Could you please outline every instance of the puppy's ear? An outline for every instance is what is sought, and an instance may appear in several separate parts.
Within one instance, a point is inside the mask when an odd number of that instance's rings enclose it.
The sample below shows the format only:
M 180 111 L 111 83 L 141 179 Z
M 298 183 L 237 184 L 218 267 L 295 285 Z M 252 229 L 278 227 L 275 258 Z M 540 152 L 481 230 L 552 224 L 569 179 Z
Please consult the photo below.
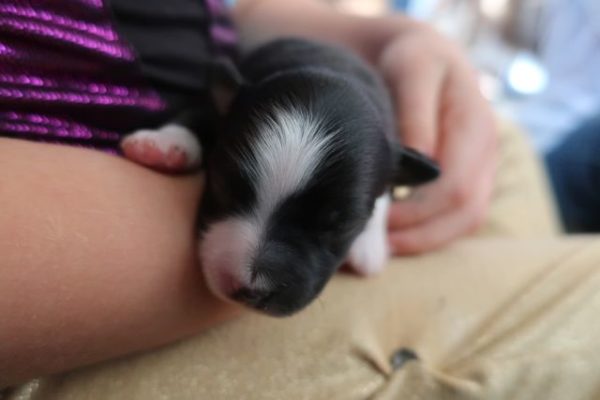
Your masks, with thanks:
M 436 179 L 440 174 L 440 170 L 439 166 L 435 161 L 413 149 L 405 147 L 399 144 L 394 144 L 394 149 L 396 162 L 393 179 L 393 184 L 399 186 L 416 186 L 428 183 Z
M 211 88 L 211 94 L 215 105 L 220 115 L 226 115 L 236 96 L 242 86 L 245 85 L 245 81 L 239 70 L 237 68 L 230 60 L 220 60 L 214 67 L 212 71 L 211 81 L 213 82 Z

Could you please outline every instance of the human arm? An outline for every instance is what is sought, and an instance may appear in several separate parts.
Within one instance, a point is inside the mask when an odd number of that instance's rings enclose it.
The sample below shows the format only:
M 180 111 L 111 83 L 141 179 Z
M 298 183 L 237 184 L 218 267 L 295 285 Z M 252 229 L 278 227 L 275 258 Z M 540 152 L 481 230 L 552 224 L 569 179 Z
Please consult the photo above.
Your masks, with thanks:
M 88 150 L 0 138 L 0 330 L 0 387 L 36 376 L 53 373 L 140 350 L 148 349 L 204 330 L 232 316 L 235 312 L 233 307 L 216 300 L 204 285 L 201 271 L 197 263 L 194 222 L 203 185 L 200 176 L 174 177 L 159 174 L 119 158 Z

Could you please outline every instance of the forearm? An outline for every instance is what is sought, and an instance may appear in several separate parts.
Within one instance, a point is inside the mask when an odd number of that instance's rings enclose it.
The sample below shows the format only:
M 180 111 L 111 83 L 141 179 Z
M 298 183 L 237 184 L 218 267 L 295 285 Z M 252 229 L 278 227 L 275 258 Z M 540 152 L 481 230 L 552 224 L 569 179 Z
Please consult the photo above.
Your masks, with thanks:
M 336 43 L 351 48 L 371 62 L 376 63 L 382 49 L 388 41 L 396 35 L 418 23 L 400 14 L 378 18 L 370 18 L 345 14 L 338 12 L 330 6 L 318 0 L 296 0 L 292 1 L 270 0 L 240 0 L 233 13 L 235 21 L 240 33 L 243 47 L 252 47 L 260 43 L 277 37 L 288 36 L 297 36 Z
M 32 376 L 59 371 L 162 344 L 202 330 L 221 321 L 233 313 L 231 308 L 212 297 L 204 286 L 196 257 L 195 217 L 202 186 L 199 176 L 175 178 L 158 174 L 121 159 L 96 152 L 63 146 L 43 145 L 0 138 L 0 387 Z

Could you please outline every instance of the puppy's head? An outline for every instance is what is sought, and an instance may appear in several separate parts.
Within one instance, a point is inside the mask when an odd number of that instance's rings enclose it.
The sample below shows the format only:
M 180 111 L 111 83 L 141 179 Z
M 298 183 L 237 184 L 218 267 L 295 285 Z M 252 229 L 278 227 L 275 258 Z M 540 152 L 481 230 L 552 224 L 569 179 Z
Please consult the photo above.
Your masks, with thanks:
M 200 254 L 207 285 L 220 297 L 238 302 L 272 315 L 288 315 L 302 308 L 315 298 L 344 259 L 353 241 L 364 228 L 372 212 L 375 200 L 386 188 L 393 176 L 394 151 L 389 145 L 375 114 L 363 100 L 350 97 L 343 85 L 321 88 L 330 82 L 279 81 L 248 90 L 234 105 L 229 123 L 208 162 L 208 184 L 201 214 L 204 232 Z
M 244 303 L 252 307 L 274 315 L 290 314 L 308 304 L 320 291 L 342 260 L 352 240 L 360 231 L 369 215 L 369 196 L 357 189 L 354 175 L 342 171 L 351 167 L 341 153 L 338 132 L 302 110 L 277 108 L 253 122 L 254 132 L 246 135 L 226 151 L 217 151 L 221 158 L 217 165 L 209 166 L 208 188 L 203 215 L 207 215 L 207 228 L 201 248 L 201 257 L 207 282 L 213 291 L 220 296 Z

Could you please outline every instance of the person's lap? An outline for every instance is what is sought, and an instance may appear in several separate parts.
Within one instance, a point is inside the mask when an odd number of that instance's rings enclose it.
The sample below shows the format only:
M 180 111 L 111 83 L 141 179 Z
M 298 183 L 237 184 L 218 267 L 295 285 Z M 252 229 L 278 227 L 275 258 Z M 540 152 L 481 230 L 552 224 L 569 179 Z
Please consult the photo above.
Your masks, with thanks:
M 597 385 L 599 325 L 593 322 L 600 306 L 600 272 L 595 263 L 600 256 L 599 240 L 582 238 L 566 240 L 547 239 L 516 242 L 509 239 L 492 239 L 467 241 L 435 254 L 395 261 L 381 277 L 365 281 L 347 274 L 335 277 L 319 301 L 295 317 L 280 320 L 256 315 L 248 315 L 189 340 L 149 353 L 84 369 L 40 382 L 32 399 L 71 400 L 85 398 L 120 400 L 173 398 L 182 399 L 394 399 L 398 398 L 453 399 L 587 399 Z M 408 348 L 420 357 L 394 370 L 391 360 L 395 353 Z
M 595 266 L 600 256 L 596 238 L 565 239 L 553 237 L 557 230 L 542 174 L 520 138 L 513 133 L 504 137 L 498 189 L 490 220 L 481 233 L 495 236 L 468 240 L 427 256 L 394 260 L 382 276 L 366 280 L 342 273 L 335 277 L 320 299 L 303 312 L 288 319 L 276 319 L 250 314 L 190 339 L 143 355 L 133 356 L 34 382 L 15 392 L 15 397 L 31 390 L 25 399 L 156 399 L 161 398 L 332 399 L 397 398 L 402 395 L 415 398 L 500 399 L 528 398 L 562 399 L 588 398 L 597 385 L 594 371 L 598 366 L 597 328 L 591 323 L 600 306 L 599 275 Z M 401 349 L 413 350 L 419 357 L 394 370 L 391 358 Z

